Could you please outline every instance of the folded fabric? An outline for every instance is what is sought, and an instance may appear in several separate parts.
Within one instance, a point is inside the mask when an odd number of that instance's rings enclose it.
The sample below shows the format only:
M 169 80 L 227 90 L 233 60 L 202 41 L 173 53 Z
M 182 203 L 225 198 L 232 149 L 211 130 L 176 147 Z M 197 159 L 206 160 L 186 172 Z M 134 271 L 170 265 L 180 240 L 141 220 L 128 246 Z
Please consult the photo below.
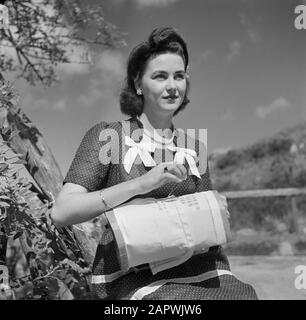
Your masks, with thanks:
M 185 262 L 193 255 L 207 251 L 212 246 L 226 244 L 231 238 L 229 223 L 228 218 L 229 214 L 223 198 L 217 191 L 206 191 L 186 195 L 179 197 L 156 199 L 151 198 L 141 199 L 136 199 L 107 212 L 106 216 L 114 233 L 118 248 L 121 269 L 125 270 L 145 264 L 149 264 L 153 274 L 178 265 Z

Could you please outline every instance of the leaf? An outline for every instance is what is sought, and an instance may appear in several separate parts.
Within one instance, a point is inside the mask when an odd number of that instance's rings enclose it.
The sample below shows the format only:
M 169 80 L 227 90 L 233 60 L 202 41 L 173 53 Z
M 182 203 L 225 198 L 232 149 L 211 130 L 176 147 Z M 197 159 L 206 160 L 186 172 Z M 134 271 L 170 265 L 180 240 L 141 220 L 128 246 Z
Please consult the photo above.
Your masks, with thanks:
M 6 202 L 0 201 L 0 207 L 10 207 L 10 205 Z
M 57 294 L 60 300 L 73 300 L 74 298 L 71 292 L 68 288 L 61 280 L 57 279 L 59 287 Z
M 9 160 L 17 157 L 20 158 L 20 157 L 24 157 L 24 154 L 23 154 L 17 153 L 19 154 L 14 154 L 10 156 L 6 156 L 6 159 Z
M 2 130 L 2 134 L 5 135 L 6 135 L 9 130 L 10 132 L 10 127 L 4 127 Z
M 26 237 L 26 241 L 28 246 L 31 247 L 32 247 L 32 242 L 30 238 L 31 237 Z
M 0 172 L 2 172 L 7 169 L 8 169 L 9 165 L 7 164 L 0 164 Z
M 6 200 L 4 199 L 9 200 L 11 201 L 11 198 L 7 197 L 9 196 L 2 195 L 2 197 L 0 194 L 0 199 L 3 199 Z
M 7 109 L 3 108 L 1 109 L 0 110 L 0 127 L 6 128 L 8 127 L 7 116 Z
M 22 159 L 19 159 L 21 160 L 17 160 L 17 161 L 13 163 L 18 164 L 27 164 L 27 161 L 26 161 Z
M 13 240 L 15 240 L 19 238 L 23 233 L 24 232 L 20 231 L 18 232 L 14 235 Z

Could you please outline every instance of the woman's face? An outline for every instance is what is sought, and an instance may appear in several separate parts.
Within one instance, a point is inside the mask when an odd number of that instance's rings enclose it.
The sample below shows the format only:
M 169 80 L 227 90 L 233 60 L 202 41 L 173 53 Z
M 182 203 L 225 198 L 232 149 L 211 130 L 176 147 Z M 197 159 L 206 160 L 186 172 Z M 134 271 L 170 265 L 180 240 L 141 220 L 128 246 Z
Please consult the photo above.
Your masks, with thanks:
M 186 76 L 184 62 L 180 55 L 173 53 L 163 53 L 148 61 L 145 70 L 138 86 L 142 89 L 142 93 L 144 98 L 144 110 L 150 108 L 150 112 L 155 112 L 165 114 L 172 114 L 177 110 L 184 100 L 186 89 Z

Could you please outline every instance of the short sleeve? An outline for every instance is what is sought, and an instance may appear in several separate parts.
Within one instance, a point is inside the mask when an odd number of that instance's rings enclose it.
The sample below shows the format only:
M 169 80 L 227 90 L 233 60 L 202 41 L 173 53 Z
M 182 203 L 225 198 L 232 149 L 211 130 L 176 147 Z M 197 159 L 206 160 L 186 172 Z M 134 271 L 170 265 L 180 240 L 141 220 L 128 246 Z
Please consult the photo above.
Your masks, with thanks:
M 197 179 L 196 184 L 196 191 L 199 192 L 212 190 L 212 183 L 210 178 L 208 165 L 207 164 L 207 168 L 205 173 L 201 175 L 201 179 Z
M 198 162 L 201 179 L 197 178 L 196 185 L 196 191 L 199 192 L 205 191 L 212 190 L 212 183 L 210 177 L 209 169 L 208 164 L 208 158 L 207 149 L 204 143 L 197 140 L 196 143 L 196 149 L 198 154 L 199 162 Z
M 102 122 L 97 124 L 87 131 L 77 150 L 74 158 L 63 182 L 63 184 L 68 182 L 80 185 L 84 187 L 89 191 L 93 191 L 101 189 L 106 182 L 107 177 L 110 166 L 110 161 L 101 161 L 101 150 L 106 141 L 100 141 L 101 132 L 107 127 L 107 122 Z

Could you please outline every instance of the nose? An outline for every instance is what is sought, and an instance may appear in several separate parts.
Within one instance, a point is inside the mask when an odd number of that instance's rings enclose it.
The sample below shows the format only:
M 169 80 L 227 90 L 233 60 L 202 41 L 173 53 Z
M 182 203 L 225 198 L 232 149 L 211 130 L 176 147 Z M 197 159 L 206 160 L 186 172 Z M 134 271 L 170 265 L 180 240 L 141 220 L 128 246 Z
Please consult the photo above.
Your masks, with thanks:
M 173 79 L 169 78 L 166 86 L 166 89 L 168 93 L 172 94 L 176 93 L 176 87 L 175 83 Z

